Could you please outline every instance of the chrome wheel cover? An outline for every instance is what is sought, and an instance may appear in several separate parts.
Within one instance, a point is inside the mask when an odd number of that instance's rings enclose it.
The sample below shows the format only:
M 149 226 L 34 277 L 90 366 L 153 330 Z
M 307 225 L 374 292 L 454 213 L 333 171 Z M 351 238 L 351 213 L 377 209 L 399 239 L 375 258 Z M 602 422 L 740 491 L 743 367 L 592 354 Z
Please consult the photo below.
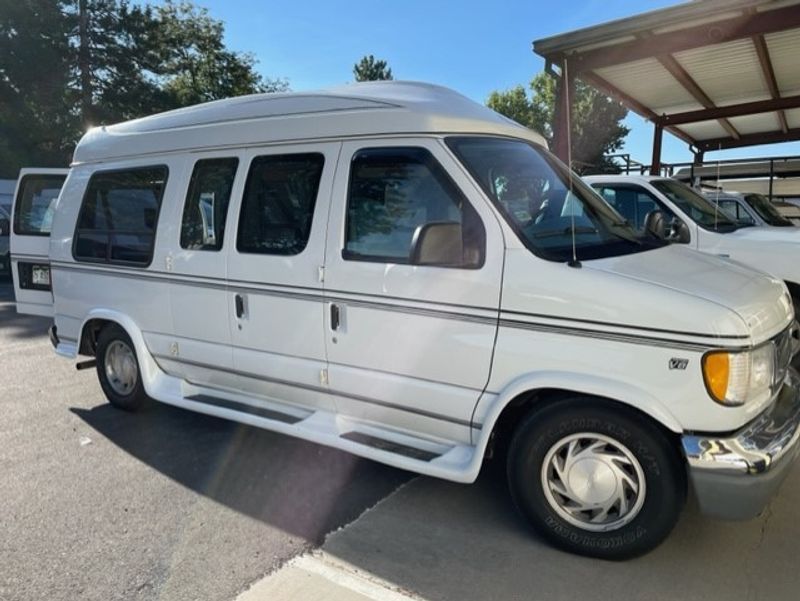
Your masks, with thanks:
M 541 470 L 541 481 L 545 497 L 553 510 L 568 523 L 587 531 L 604 532 L 615 530 L 631 522 L 641 510 L 646 494 L 646 484 L 643 470 L 639 462 L 629 449 L 615 439 L 596 433 L 576 433 L 563 438 L 554 444 L 545 456 Z
M 104 364 L 106 379 L 114 392 L 125 397 L 132 392 L 136 385 L 138 377 L 137 361 L 133 350 L 124 342 L 120 340 L 114 340 L 108 346 L 105 353 Z

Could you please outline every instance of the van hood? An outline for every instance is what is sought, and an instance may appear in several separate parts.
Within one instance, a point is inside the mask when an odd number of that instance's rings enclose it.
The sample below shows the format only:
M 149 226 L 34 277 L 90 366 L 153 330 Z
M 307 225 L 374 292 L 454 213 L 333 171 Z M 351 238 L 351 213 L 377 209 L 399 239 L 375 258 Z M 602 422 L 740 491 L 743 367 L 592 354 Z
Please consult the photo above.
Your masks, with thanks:
M 718 234 L 708 238 L 706 242 L 701 242 L 702 251 L 715 255 L 723 255 L 733 260 L 770 274 L 784 281 L 800 285 L 800 228 L 747 227 L 725 234 Z
M 800 227 L 767 227 L 755 226 L 753 227 L 744 227 L 722 235 L 732 241 L 767 243 L 787 243 L 800 244 Z
M 791 298 L 785 286 L 781 280 L 733 261 L 701 253 L 676 245 L 671 245 L 649 252 L 585 262 L 583 267 L 658 286 L 676 292 L 698 297 L 733 311 L 743 320 L 749 330 L 753 343 L 758 343 L 777 334 L 790 324 L 793 318 Z

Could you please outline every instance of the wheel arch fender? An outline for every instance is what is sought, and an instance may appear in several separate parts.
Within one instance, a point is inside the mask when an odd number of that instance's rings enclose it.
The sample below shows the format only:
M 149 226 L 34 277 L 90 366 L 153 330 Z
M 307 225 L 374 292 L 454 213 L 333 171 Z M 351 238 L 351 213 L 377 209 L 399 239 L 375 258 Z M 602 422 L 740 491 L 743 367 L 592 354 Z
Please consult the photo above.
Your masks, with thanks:
M 134 346 L 145 390 L 152 397 L 156 383 L 162 373 L 149 351 L 140 328 L 134 319 L 128 315 L 119 311 L 103 308 L 94 308 L 84 318 L 82 322 L 78 342 L 78 348 L 82 348 L 87 330 L 87 324 L 96 320 L 100 320 L 116 324 L 124 330 L 130 338 Z
M 482 458 L 497 423 L 506 408 L 514 401 L 522 396 L 545 390 L 575 395 L 584 395 L 608 399 L 645 414 L 673 433 L 681 433 L 683 429 L 677 419 L 664 404 L 644 389 L 621 381 L 600 376 L 560 371 L 549 371 L 525 374 L 513 380 L 503 388 L 491 405 L 483 421 L 477 441 L 476 457 Z M 546 398 L 538 402 L 547 403 Z

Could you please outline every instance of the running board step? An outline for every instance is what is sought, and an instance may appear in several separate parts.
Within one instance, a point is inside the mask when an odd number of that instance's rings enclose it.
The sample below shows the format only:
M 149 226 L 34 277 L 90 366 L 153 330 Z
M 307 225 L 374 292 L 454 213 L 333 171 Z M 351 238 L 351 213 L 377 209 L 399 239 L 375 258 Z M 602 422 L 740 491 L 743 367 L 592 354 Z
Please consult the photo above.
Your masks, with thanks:
M 377 449 L 400 455 L 421 461 L 429 462 L 434 459 L 441 456 L 439 453 L 428 451 L 381 438 L 357 431 L 350 431 L 341 435 L 340 438 Z
M 204 394 L 198 394 L 191 396 L 185 397 L 185 400 L 196 402 L 236 411 L 288 424 L 296 424 L 305 418 L 269 409 L 231 400 L 219 398 Z

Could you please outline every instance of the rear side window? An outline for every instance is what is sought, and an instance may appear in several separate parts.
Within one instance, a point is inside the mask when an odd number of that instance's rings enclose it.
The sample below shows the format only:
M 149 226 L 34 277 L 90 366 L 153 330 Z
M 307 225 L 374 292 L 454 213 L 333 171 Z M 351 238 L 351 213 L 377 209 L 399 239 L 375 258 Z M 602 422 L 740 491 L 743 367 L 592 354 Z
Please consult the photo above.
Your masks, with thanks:
M 55 204 L 65 179 L 67 175 L 27 175 L 22 178 L 20 185 L 14 213 L 14 232 L 18 235 L 46 236 L 50 234 Z
M 443 260 L 430 263 L 451 267 L 474 268 L 482 265 L 485 233 L 480 219 L 441 166 L 426 149 L 412 147 L 366 149 L 358 152 L 352 158 L 347 213 L 346 240 L 343 255 L 345 259 L 408 264 L 419 262 L 413 257 L 415 244 L 425 229 L 435 225 L 449 240 L 450 251 L 442 253 Z
M 196 162 L 190 183 L 183 214 L 180 239 L 181 247 L 185 249 L 218 251 L 222 248 L 227 212 L 232 188 L 239 160 L 235 158 L 204 159 Z
M 89 181 L 78 219 L 74 241 L 73 254 L 76 260 L 146 266 L 151 263 L 159 211 L 168 173 L 166 165 L 125 170 L 100 172 L 94 174 Z
M 244 253 L 287 255 L 296 255 L 304 250 L 308 242 L 324 161 L 323 155 L 318 153 L 263 156 L 254 158 L 249 171 L 241 207 L 237 240 L 237 251 Z

